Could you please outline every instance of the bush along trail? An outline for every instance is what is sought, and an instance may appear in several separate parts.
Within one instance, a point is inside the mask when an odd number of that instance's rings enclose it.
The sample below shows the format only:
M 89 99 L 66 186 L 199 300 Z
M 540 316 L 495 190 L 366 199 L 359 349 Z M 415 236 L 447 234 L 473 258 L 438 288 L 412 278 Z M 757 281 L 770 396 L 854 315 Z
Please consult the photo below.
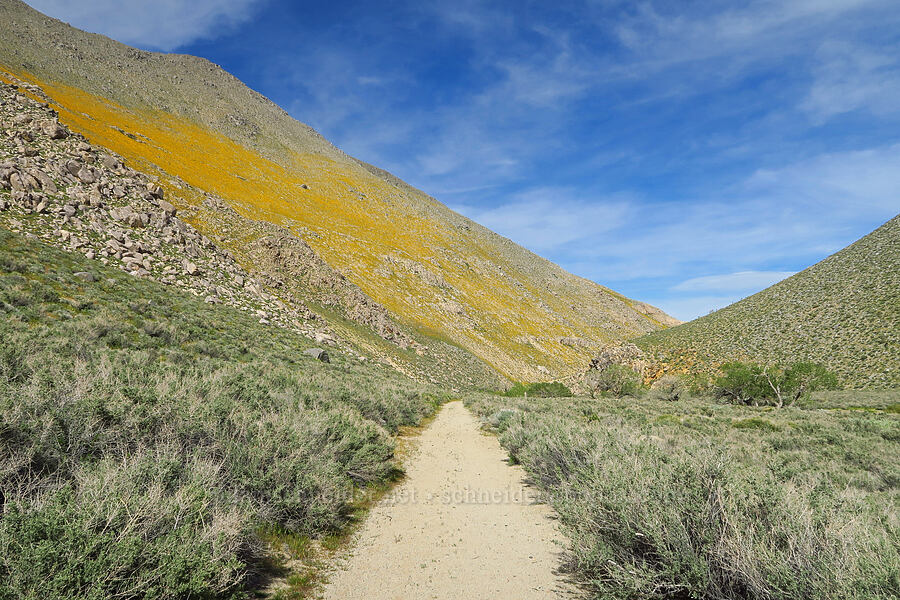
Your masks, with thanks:
M 379 365 L 365 364 L 333 350 L 330 365 L 303 354 L 313 341 L 286 329 L 261 324 L 248 312 L 205 302 L 190 295 L 0 229 L 0 525 L 0 598 L 244 598 L 272 568 L 267 530 L 317 538 L 345 526 L 354 489 L 390 480 L 396 472 L 393 437 L 401 426 L 417 424 L 441 402 L 432 389 L 414 383 Z
M 821 392 L 795 406 L 779 408 L 734 405 L 662 391 L 647 399 L 632 398 L 516 399 L 482 394 L 466 398 L 467 405 L 495 429 L 512 459 L 522 465 L 556 511 L 569 542 L 569 561 L 596 598 L 651 599 L 692 598 L 708 600 L 753 599 L 894 599 L 900 597 L 900 525 L 897 508 L 900 497 L 900 422 L 897 393 Z

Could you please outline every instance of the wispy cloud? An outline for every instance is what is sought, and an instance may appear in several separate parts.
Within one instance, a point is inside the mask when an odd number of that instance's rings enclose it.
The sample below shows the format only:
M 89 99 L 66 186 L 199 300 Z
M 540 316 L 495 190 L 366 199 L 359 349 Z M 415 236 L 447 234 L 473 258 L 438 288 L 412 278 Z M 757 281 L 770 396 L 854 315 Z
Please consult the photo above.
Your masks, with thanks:
M 267 0 L 229 0 L 225 2 L 218 0 L 155 0 L 151 2 L 140 0 L 94 0 L 84 1 L 58 0 L 28 0 L 28 4 L 41 11 L 82 29 L 106 35 L 124 43 L 157 50 L 170 51 L 200 39 L 210 39 L 228 32 L 251 18 L 257 8 Z
M 741 271 L 739 272 L 690 278 L 670 288 L 675 291 L 704 292 L 714 291 L 721 292 L 726 291 L 739 292 L 754 291 L 766 288 L 794 274 L 794 271 Z
M 458 205 L 450 207 L 493 230 L 516 241 L 534 251 L 546 253 L 561 250 L 574 243 L 581 243 L 619 228 L 633 218 L 631 204 L 625 197 L 597 199 L 581 196 L 575 190 L 563 188 L 536 188 L 512 196 L 510 202 L 494 207 L 486 207 Z
M 818 220 L 814 212 L 826 209 L 829 220 L 838 215 L 847 218 L 858 219 L 867 215 L 890 215 L 900 209 L 900 143 L 885 146 L 842 152 L 825 153 L 778 168 L 758 169 L 745 183 L 746 191 L 762 198 L 771 198 L 785 208 L 790 207 L 797 209 L 798 216 Z
M 832 117 L 858 110 L 867 110 L 879 116 L 900 116 L 900 104 L 897 100 L 900 96 L 900 45 L 882 48 L 877 51 L 856 47 L 847 43 L 824 43 L 817 53 L 818 63 L 813 70 L 814 82 L 800 107 L 810 113 L 817 124 L 821 124 Z
M 35 4 L 82 26 L 147 46 L 168 47 L 229 32 L 239 22 L 247 25 L 221 45 L 239 44 L 209 58 L 228 67 L 230 60 L 254 78 L 255 86 L 349 153 L 391 171 L 472 218 L 574 271 L 685 318 L 740 298 L 851 243 L 900 211 L 900 7 L 896 0 L 750 0 L 742 3 L 608 0 L 587 3 L 493 2 L 489 1 L 360 3 L 342 12 L 324 4 L 300 8 L 285 0 L 245 0 L 224 4 L 165 0 L 160 4 L 35 0 Z M 258 9 L 266 15 L 264 32 L 245 19 Z

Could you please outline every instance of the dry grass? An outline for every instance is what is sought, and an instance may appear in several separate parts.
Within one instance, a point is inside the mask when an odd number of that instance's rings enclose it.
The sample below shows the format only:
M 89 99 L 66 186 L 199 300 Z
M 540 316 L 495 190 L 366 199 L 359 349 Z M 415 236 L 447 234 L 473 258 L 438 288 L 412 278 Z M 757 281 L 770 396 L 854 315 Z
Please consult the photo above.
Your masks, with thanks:
M 327 536 L 343 527 L 353 515 L 358 490 L 395 478 L 394 437 L 400 427 L 419 423 L 441 401 L 434 391 L 399 377 L 379 365 L 363 365 L 335 352 L 329 365 L 302 356 L 311 341 L 284 330 L 263 326 L 239 311 L 210 304 L 0 230 L 0 498 L 0 598 L 59 598 L 240 597 L 265 569 L 266 547 L 257 532 L 265 525 L 305 537 Z M 98 283 L 85 283 L 72 274 L 87 269 L 99 275 Z
M 855 411 L 797 407 L 773 410 L 718 404 L 710 400 L 560 399 L 511 400 L 493 396 L 470 397 L 466 403 L 493 425 L 512 459 L 522 463 L 557 511 L 569 539 L 571 567 L 599 598 L 799 599 L 896 598 L 900 590 L 900 554 L 898 550 L 900 483 L 900 417 L 888 410 Z M 882 400 L 862 400 L 869 405 L 892 405 L 886 394 Z M 855 402 L 846 392 L 839 403 L 831 394 L 830 405 Z

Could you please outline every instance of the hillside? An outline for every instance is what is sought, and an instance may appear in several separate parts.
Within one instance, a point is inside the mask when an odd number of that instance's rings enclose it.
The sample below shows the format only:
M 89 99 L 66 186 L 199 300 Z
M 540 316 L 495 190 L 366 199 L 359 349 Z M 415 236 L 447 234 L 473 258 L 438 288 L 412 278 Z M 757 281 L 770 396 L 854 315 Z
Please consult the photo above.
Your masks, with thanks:
M 353 489 L 386 482 L 397 475 L 393 438 L 402 425 L 416 425 L 440 403 L 434 389 L 412 382 L 390 369 L 332 349 L 329 364 L 305 355 L 313 341 L 286 328 L 259 323 L 252 314 L 224 304 L 208 303 L 186 291 L 130 275 L 116 268 L 0 228 L 0 467 L 0 598 L 247 598 L 246 589 L 257 587 L 277 554 L 268 531 L 288 531 L 297 536 L 318 536 L 345 526 L 352 512 Z
M 900 387 L 900 225 L 898 215 L 867 236 L 811 267 L 756 294 L 711 314 L 674 328 L 640 337 L 634 343 L 673 370 L 706 368 L 730 359 L 748 359 L 760 362 L 816 361 L 823 364 L 836 373 L 845 385 L 862 388 Z
M 662 312 L 571 274 L 452 211 L 434 199 L 381 170 L 345 155 L 313 131 L 212 63 L 196 57 L 141 52 L 98 35 L 84 33 L 38 13 L 17 0 L 0 0 L 0 63 L 9 81 L 20 80 L 39 87 L 32 91 L 59 113 L 59 120 L 94 145 L 113 151 L 129 166 L 152 175 L 183 219 L 265 285 L 266 291 L 299 312 L 308 310 L 330 325 L 338 337 L 420 379 L 450 376 L 447 382 L 462 385 L 493 385 L 483 362 L 507 378 L 534 380 L 563 376 L 577 370 L 604 344 L 645 334 L 676 322 Z M 333 281 L 313 281 L 314 293 L 308 293 L 310 279 L 296 276 L 311 269 L 297 258 L 314 254 L 312 270 L 325 266 L 356 289 L 329 296 Z

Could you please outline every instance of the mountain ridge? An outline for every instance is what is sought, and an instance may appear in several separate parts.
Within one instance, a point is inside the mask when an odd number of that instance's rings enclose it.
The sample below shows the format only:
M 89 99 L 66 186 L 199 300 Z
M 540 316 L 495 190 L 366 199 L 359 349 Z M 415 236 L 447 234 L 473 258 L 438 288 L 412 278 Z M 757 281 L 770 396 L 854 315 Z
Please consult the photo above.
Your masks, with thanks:
M 388 172 L 346 155 L 313 130 L 206 59 L 134 50 L 98 34 L 88 34 L 44 16 L 16 0 L 0 0 L 0 8 L 7 16 L 1 26 L 0 61 L 10 72 L 43 88 L 63 122 L 95 144 L 108 148 L 139 168 L 157 176 L 168 200 L 183 210 L 199 208 L 206 194 L 219 198 L 244 217 L 275 223 L 310 245 L 333 268 L 344 275 L 410 331 L 465 349 L 508 377 L 527 381 L 561 376 L 586 363 L 595 348 L 675 323 L 660 310 L 626 298 L 603 286 L 578 277 L 460 215 Z M 191 224 L 241 259 L 241 250 L 229 237 L 217 236 L 220 220 L 208 211 Z M 244 258 L 243 266 L 252 272 L 256 267 Z M 583 340 L 573 346 L 562 341 Z
M 897 215 L 861 239 L 802 271 L 734 304 L 679 326 L 640 337 L 633 341 L 665 369 L 673 372 L 696 370 L 711 372 L 717 365 L 730 360 L 749 360 L 760 363 L 806 361 L 819 362 L 835 372 L 845 386 L 867 388 L 900 387 L 900 219 Z

